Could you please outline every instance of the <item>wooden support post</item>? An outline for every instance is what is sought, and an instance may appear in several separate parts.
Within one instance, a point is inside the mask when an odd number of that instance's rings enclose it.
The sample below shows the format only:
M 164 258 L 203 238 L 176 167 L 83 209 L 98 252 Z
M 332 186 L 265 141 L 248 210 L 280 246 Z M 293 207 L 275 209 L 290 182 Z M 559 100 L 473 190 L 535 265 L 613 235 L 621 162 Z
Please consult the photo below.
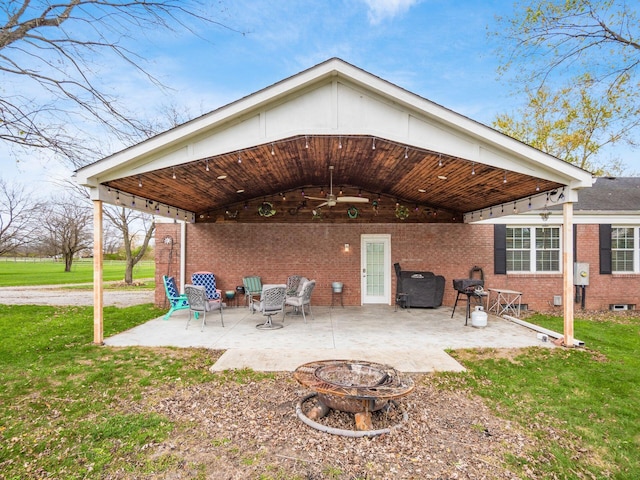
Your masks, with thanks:
M 574 312 L 573 291 L 574 287 L 573 283 L 573 259 L 574 255 L 573 246 L 573 203 L 569 202 L 563 204 L 563 275 L 564 283 L 563 287 L 564 321 L 564 345 L 570 347 L 574 347 Z
M 94 229 L 93 262 L 94 269 L 93 280 L 93 296 L 94 318 L 94 344 L 102 345 L 104 340 L 103 323 L 103 252 L 102 243 L 103 245 L 103 228 L 102 201 L 98 200 L 94 200 Z

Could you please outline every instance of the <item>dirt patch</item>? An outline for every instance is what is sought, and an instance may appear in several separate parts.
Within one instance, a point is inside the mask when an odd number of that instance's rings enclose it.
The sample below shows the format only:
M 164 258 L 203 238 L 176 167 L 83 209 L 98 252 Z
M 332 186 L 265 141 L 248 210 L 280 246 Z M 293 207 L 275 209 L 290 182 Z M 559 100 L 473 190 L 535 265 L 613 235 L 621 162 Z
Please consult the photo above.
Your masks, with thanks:
M 297 418 L 295 408 L 299 400 L 310 392 L 296 382 L 291 373 L 276 373 L 275 378 L 242 384 L 227 380 L 222 383 L 215 381 L 187 388 L 157 391 L 146 397 L 146 403 L 129 405 L 131 409 L 151 411 L 165 415 L 180 426 L 166 442 L 147 446 L 155 459 L 167 456 L 181 458 L 180 469 L 169 473 L 162 478 L 193 478 L 201 474 L 210 479 L 284 478 L 317 479 L 469 479 L 473 478 L 514 479 L 519 477 L 504 466 L 505 455 L 525 456 L 535 447 L 534 442 L 514 425 L 494 416 L 480 398 L 472 396 L 463 391 L 444 391 L 436 388 L 429 375 L 411 375 L 417 386 L 413 393 L 397 402 L 408 414 L 408 421 L 391 433 L 369 438 L 352 438 L 321 432 L 306 425 Z M 334 411 L 327 421 L 340 428 L 353 429 L 353 415 Z M 396 417 L 378 411 L 374 420 L 378 429 L 398 423 Z M 109 478 L 126 478 L 124 473 Z

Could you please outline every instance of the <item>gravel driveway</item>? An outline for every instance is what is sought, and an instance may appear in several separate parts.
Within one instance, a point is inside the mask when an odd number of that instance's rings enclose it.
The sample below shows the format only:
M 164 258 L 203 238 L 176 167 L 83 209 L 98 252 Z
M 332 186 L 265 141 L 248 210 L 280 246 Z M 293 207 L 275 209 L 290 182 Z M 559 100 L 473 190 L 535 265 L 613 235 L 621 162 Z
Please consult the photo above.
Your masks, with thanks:
M 93 305 L 93 291 L 90 289 L 68 288 L 72 285 L 54 285 L 50 286 L 0 287 L 0 304 L 11 305 L 64 305 L 87 306 Z M 154 303 L 154 291 L 145 289 L 135 290 L 118 290 L 104 289 L 104 306 L 112 306 L 123 307 L 146 303 Z

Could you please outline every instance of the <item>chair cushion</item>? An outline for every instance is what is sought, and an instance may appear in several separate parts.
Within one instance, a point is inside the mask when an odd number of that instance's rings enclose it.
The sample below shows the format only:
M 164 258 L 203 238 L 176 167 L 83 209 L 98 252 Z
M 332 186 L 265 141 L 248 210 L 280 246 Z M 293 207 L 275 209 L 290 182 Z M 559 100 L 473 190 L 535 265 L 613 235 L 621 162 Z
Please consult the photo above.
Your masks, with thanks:
M 306 284 L 307 284 L 309 280 L 305 277 L 301 277 L 300 281 L 296 294 L 298 296 L 302 295 L 302 293 Z
M 204 286 L 206 290 L 207 294 L 207 298 L 210 300 L 217 300 L 221 299 L 221 295 L 220 291 L 216 287 L 216 278 L 214 274 L 210 272 L 194 272 L 192 275 L 192 284 L 197 285 Z
M 167 291 L 169 297 L 178 297 L 179 295 L 175 281 L 174 277 L 166 277 L 165 284 Z

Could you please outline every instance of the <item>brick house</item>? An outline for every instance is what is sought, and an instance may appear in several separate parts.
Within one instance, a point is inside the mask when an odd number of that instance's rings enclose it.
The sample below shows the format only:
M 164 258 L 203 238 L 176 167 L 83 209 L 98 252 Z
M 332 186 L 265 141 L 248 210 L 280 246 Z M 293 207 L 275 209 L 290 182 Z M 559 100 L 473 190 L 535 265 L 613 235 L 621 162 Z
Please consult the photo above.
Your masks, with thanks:
M 184 284 L 196 270 L 214 271 L 221 289 L 234 289 L 246 275 L 260 275 L 265 283 L 284 282 L 289 274 L 300 274 L 317 280 L 313 304 L 329 305 L 332 281 L 344 282 L 344 305 L 393 304 L 395 291 L 394 262 L 406 270 L 431 271 L 446 278 L 443 305 L 454 304 L 453 278 L 466 278 L 472 266 L 482 267 L 487 285 L 522 288 L 524 303 L 535 310 L 548 307 L 549 291 L 557 292 L 559 283 L 565 317 L 572 319 L 573 206 L 594 181 L 588 173 L 338 59 L 334 58 L 76 171 L 75 180 L 88 188 L 95 207 L 96 235 L 100 235 L 102 203 L 118 204 L 155 214 L 158 219 L 156 235 L 156 304 L 164 303 L 161 275 L 171 274 Z M 551 242 L 562 246 L 549 255 L 559 255 L 559 268 L 544 276 L 537 272 L 496 270 L 495 239 L 499 224 L 488 223 L 523 217 L 527 211 L 545 211 L 550 200 L 563 211 Z M 94 257 L 98 271 L 101 264 L 100 239 L 96 237 Z M 591 307 L 599 296 L 592 296 L 590 286 L 586 304 Z M 632 303 L 630 298 L 600 301 L 599 307 L 610 301 Z M 101 292 L 95 292 L 96 307 L 101 307 Z M 512 263 L 518 253 L 507 252 Z

